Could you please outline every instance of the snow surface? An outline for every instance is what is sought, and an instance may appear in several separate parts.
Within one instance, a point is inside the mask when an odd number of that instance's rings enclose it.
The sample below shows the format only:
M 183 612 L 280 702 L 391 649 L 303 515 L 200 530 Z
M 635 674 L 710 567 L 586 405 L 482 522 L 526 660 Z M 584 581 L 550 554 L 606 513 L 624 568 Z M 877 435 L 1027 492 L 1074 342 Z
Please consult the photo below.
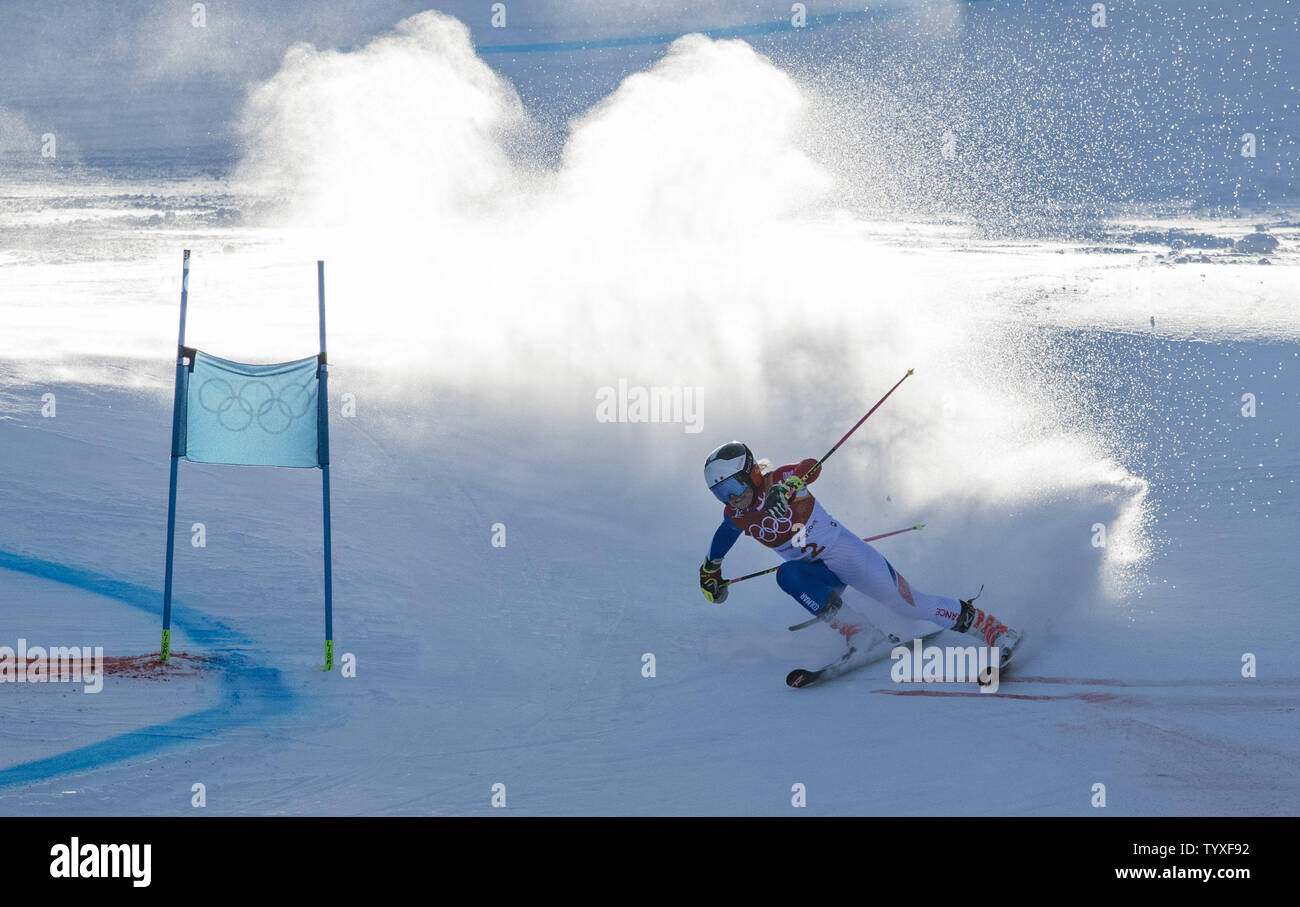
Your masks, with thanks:
M 180 463 L 174 648 L 211 659 L 153 677 L 113 675 L 95 696 L 70 685 L 0 684 L 0 814 L 188 814 L 195 782 L 215 814 L 481 814 L 500 781 L 513 814 L 790 814 L 791 785 L 806 784 L 810 814 L 1093 814 L 1092 785 L 1105 783 L 1109 814 L 1294 814 L 1300 793 L 1295 547 L 1300 426 L 1300 227 L 1280 208 L 1235 215 L 1215 204 L 1173 216 L 1164 204 L 1028 228 L 973 196 L 948 217 L 907 216 L 856 197 L 839 147 L 809 119 L 826 116 L 826 99 L 742 42 L 686 38 L 571 123 L 559 153 L 538 161 L 514 144 L 536 115 L 452 21 L 427 16 L 351 54 L 301 48 L 251 91 L 241 117 L 246 152 L 227 179 L 149 166 L 5 172 L 0 190 L 0 644 L 99 645 L 118 657 L 158 650 L 174 347 L 182 247 L 193 249 L 187 343 L 248 362 L 292 359 L 315 351 L 315 263 L 325 258 L 330 332 L 335 644 L 358 661 L 356 678 L 324 673 L 319 473 Z M 833 515 L 865 535 L 926 523 L 878 546 L 917 588 L 967 597 L 985 584 L 981 604 L 1029 635 L 1019 663 L 994 696 L 965 687 L 898 688 L 883 663 L 807 691 L 785 688 L 786 671 L 835 659 L 842 645 L 823 628 L 786 632 L 806 614 L 767 578 L 737 586 L 723 606 L 704 603 L 693 576 L 721 513 L 699 481 L 704 454 L 735 436 L 780 463 L 822 454 L 910 366 L 917 371 L 835 457 L 814 490 Z M 619 384 L 702 388 L 701 425 L 598 422 L 596 394 Z M 1180 235 L 1243 238 L 1259 223 L 1281 244 L 1269 255 L 1178 245 Z M 743 539 L 725 562 L 730 577 L 774 565 L 768 551 Z M 312 97 L 329 101 L 329 115 L 303 118 Z M 207 547 L 187 545 L 193 523 L 204 524 Z M 1240 676 L 1244 652 L 1258 659 L 1258 677 Z M 872 610 L 885 627 L 920 630 Z

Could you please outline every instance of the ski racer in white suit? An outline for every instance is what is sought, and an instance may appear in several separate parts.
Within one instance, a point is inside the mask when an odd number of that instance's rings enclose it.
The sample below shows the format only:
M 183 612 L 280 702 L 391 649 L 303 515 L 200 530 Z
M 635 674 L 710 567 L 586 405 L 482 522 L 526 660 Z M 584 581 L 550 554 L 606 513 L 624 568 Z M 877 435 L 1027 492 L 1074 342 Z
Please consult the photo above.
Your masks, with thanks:
M 1020 635 L 969 601 L 923 592 L 910 584 L 877 550 L 831 516 L 807 489 L 820 476 L 820 469 L 810 473 L 817 461 L 812 458 L 768 470 L 768 461 L 755 461 L 747 445 L 732 441 L 712 451 L 705 463 L 705 480 L 711 492 L 725 505 L 722 523 L 715 532 L 707 558 L 700 568 L 700 590 L 710 602 L 725 602 L 729 584 L 721 575 L 721 561 L 741 535 L 749 535 L 787 561 L 775 572 L 778 585 L 808 611 L 819 617 L 854 646 L 853 636 L 873 627 L 868 620 L 842 601 L 841 594 L 846 586 L 853 587 L 903 617 L 921 619 L 981 638 L 987 645 L 1002 647 L 1004 663 Z

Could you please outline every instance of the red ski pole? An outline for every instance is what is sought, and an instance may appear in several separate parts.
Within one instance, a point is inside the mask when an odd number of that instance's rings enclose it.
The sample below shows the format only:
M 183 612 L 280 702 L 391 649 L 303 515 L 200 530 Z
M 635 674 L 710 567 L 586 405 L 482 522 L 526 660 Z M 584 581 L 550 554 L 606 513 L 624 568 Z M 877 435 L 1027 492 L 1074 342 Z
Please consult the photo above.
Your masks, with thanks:
M 888 398 L 903 382 L 915 372 L 910 367 L 903 377 L 873 406 L 830 450 L 799 478 L 806 479 L 814 474 L 821 466 Z M 787 500 L 791 500 L 798 490 L 791 488 L 787 493 Z
M 805 473 L 804 478 L 811 475 L 818 470 L 823 463 L 863 424 L 904 381 L 914 373 L 914 369 L 909 368 L 905 375 L 843 436 L 814 466 Z

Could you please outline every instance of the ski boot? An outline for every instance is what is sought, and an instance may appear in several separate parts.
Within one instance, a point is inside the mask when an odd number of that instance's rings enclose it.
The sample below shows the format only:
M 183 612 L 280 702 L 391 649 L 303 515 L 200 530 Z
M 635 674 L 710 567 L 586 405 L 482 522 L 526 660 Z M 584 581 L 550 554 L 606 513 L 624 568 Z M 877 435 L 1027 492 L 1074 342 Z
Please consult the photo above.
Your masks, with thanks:
M 875 627 L 851 607 L 845 606 L 840 596 L 836 591 L 832 591 L 825 606 L 818 615 L 831 629 L 843 636 L 849 650 L 864 651 L 890 639 L 896 644 L 897 638 L 884 633 Z
M 999 670 L 1008 665 L 1023 635 L 1010 628 L 991 614 L 975 607 L 972 600 L 961 600 L 961 613 L 952 630 L 981 638 L 988 646 L 999 648 Z M 988 681 L 981 675 L 980 683 L 984 685 Z

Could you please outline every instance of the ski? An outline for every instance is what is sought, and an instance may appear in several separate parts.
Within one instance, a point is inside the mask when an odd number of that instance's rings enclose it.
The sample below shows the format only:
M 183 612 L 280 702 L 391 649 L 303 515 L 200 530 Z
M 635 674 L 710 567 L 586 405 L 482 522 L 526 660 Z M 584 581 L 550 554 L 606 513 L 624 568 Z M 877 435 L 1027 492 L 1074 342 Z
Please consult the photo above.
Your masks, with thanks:
M 794 669 L 787 676 L 786 681 L 787 685 L 793 688 L 801 688 L 838 675 L 849 669 L 845 667 L 857 650 L 851 648 L 836 662 L 831 663 L 820 669 L 812 670 L 801 668 Z
M 1007 669 L 1017 652 L 1021 648 L 1024 638 L 1024 633 L 1015 633 L 1015 638 L 1010 646 L 1000 646 L 1000 652 L 998 672 L 1000 677 Z M 980 673 L 977 681 L 980 686 L 987 686 L 991 681 L 991 669 L 987 668 Z
M 884 658 L 897 646 L 904 643 L 899 637 L 875 630 L 876 639 L 865 645 L 862 649 L 852 648 L 837 660 L 819 669 L 796 668 L 787 675 L 786 682 L 789 687 L 798 689 L 838 677 Z M 946 631 L 938 629 L 933 632 L 919 638 L 926 639 Z

